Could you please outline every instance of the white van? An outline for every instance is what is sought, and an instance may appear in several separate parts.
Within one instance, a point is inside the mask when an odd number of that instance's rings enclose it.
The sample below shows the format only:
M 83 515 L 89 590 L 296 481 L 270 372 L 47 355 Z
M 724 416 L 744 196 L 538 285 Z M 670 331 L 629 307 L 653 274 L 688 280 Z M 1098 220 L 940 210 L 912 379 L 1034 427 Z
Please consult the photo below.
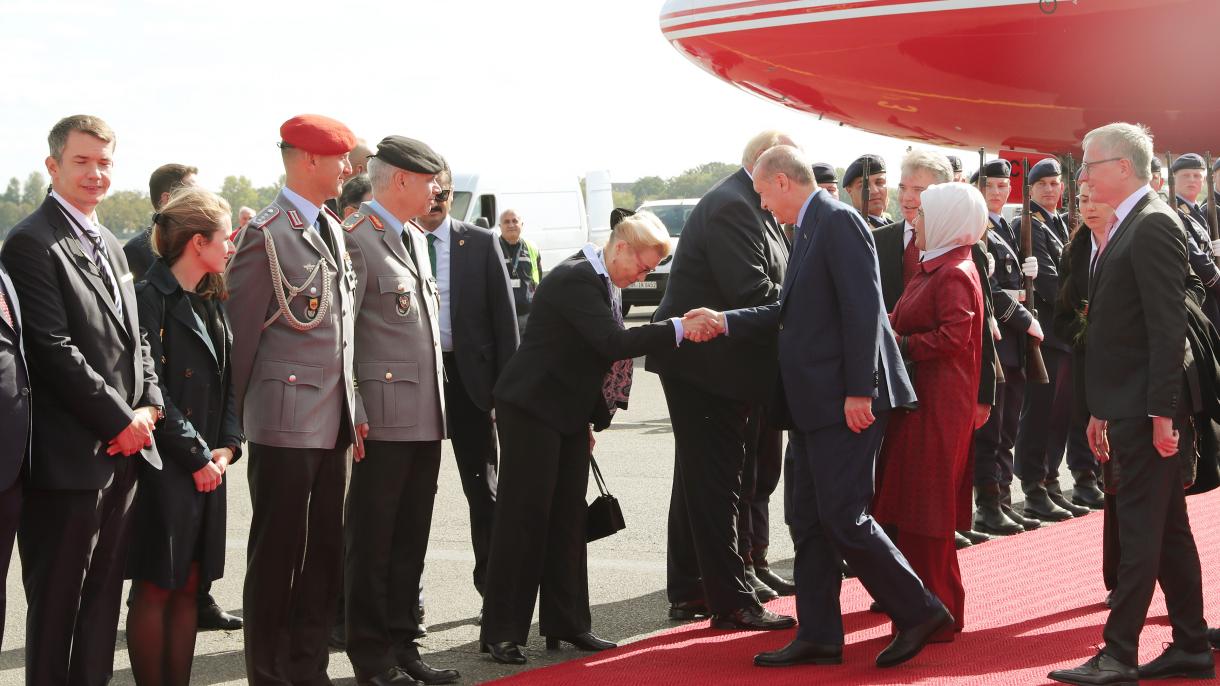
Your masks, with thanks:
M 516 210 L 524 223 L 523 236 L 539 249 L 543 271 L 547 270 L 580 250 L 589 239 L 589 225 L 579 179 L 574 175 L 505 175 L 482 173 L 454 173 L 454 193 L 451 215 L 459 219 L 491 228 L 497 226 L 500 213 L 508 209 Z

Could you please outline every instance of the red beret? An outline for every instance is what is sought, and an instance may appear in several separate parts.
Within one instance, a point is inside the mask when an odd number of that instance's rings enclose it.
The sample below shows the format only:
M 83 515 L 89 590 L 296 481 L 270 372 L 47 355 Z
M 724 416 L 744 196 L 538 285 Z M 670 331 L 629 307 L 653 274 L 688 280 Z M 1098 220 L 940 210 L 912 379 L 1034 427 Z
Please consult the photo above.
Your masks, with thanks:
M 280 134 L 283 144 L 304 150 L 317 155 L 340 155 L 350 152 L 356 145 L 357 139 L 350 129 L 342 123 L 329 117 L 313 114 L 304 114 L 293 117 L 282 124 L 280 128 Z

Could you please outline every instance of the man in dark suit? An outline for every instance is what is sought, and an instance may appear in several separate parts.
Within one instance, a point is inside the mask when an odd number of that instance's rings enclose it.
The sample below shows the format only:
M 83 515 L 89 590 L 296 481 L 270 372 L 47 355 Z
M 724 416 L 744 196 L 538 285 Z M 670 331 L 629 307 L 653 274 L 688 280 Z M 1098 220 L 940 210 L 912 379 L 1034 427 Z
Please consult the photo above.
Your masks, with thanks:
M 493 408 L 492 387 L 517 348 L 519 339 L 515 307 L 499 240 L 488 230 L 450 217 L 453 184 L 451 170 L 446 169 L 436 176 L 441 188 L 428 213 L 417 219 L 424 231 L 441 300 L 439 322 L 443 361 L 446 373 L 445 396 L 448 419 L 448 429 L 470 513 L 472 547 L 475 555 L 474 587 L 483 594 L 497 484 L 497 444 L 491 412 Z
M 13 284 L 4 268 L 0 265 L 0 572 L 6 577 L 20 517 L 22 497 L 22 468 L 30 457 L 31 411 L 30 387 L 22 334 L 20 307 Z M 6 606 L 4 589 L 0 588 L 0 644 L 3 638 L 4 611 Z
M 181 187 L 194 186 L 198 169 L 192 166 L 170 163 L 159 167 L 151 174 L 149 182 L 150 198 L 155 214 L 168 201 L 172 192 Z M 145 273 L 157 258 L 152 249 L 151 240 L 152 223 L 122 246 L 135 281 L 141 281 Z M 240 618 L 233 617 L 238 621 L 236 627 L 224 626 L 215 628 L 233 629 L 241 628 Z M 200 623 L 204 621 L 201 604 Z
M 146 340 L 139 327 L 134 287 L 121 246 L 110 231 L 98 224 L 94 210 L 109 188 L 115 135 L 100 118 L 77 114 L 62 120 L 50 131 L 47 164 L 53 189 L 43 204 L 11 231 L 0 256 L 24 305 L 21 323 L 34 393 L 32 451 L 26 482 L 18 541 L 28 605 L 27 620 L 26 677 L 29 684 L 105 684 L 110 680 L 131 521 L 129 515 L 136 484 L 135 455 L 161 466 L 151 436 L 163 404 Z
M 776 369 L 773 345 L 760 345 L 744 340 L 725 339 L 698 346 L 683 346 L 667 353 L 648 355 L 645 369 L 660 374 L 675 437 L 675 473 L 668 520 L 667 585 L 671 619 L 688 619 L 711 613 L 715 629 L 774 629 L 791 627 L 791 617 L 764 620 L 765 613 L 745 575 L 745 564 L 737 549 L 737 505 L 744 461 L 747 417 L 771 395 Z M 654 316 L 654 322 L 671 318 L 699 306 L 733 309 L 777 302 L 788 255 L 787 242 L 776 220 L 762 208 L 751 184 L 750 171 L 759 155 L 771 146 L 792 141 L 778 132 L 763 132 L 750 141 L 743 154 L 743 169 L 725 178 L 703 196 L 690 215 L 673 260 L 667 290 Z
M 1098 460 L 1107 464 L 1106 486 L 1116 492 L 1114 505 L 1121 548 L 1110 613 L 1103 632 L 1105 647 L 1079 668 L 1051 672 L 1049 678 L 1068 684 L 1116 684 L 1177 676 L 1214 678 L 1214 665 L 1206 637 L 1199 558 L 1187 514 L 1183 479 L 1194 480 L 1194 433 L 1190 416 L 1202 402 L 1188 376 L 1197 373 L 1187 342 L 1187 314 L 1183 304 L 1189 270 L 1185 231 L 1175 214 L 1148 186 L 1153 141 L 1143 127 L 1117 122 L 1091 131 L 1084 139 L 1080 181 L 1089 183 L 1093 201 L 1115 207 L 1115 223 L 1103 245 L 1094 245 L 1086 330 L 1085 391 L 1089 415 L 1087 439 Z M 1160 657 L 1136 669 L 1139 638 L 1157 583 L 1163 590 L 1174 641 Z
M 795 640 L 781 650 L 757 655 L 756 666 L 841 663 L 844 637 L 839 598 L 841 579 L 838 559 L 845 559 L 896 626 L 895 639 L 877 656 L 877 666 L 888 667 L 906 661 L 918 653 L 935 632 L 952 624 L 954 618 L 928 590 L 869 513 L 873 492 L 873 471 L 890 410 L 917 401 L 882 304 L 877 264 L 870 231 L 857 212 L 815 187 L 809 163 L 795 147 L 777 146 L 760 157 L 753 183 L 765 206 L 783 222 L 799 226 L 779 303 L 723 313 L 705 311 L 730 338 L 753 339 L 777 344 L 783 394 L 792 419 L 785 501 L 796 550 L 795 574 L 799 627 Z

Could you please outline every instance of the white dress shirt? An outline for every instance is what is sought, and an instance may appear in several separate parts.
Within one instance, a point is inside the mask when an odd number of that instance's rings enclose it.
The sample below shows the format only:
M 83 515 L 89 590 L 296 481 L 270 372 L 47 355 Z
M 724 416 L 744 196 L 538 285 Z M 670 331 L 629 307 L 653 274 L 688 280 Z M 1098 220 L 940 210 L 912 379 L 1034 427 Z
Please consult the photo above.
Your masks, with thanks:
M 96 253 L 95 239 L 99 245 L 103 241 L 95 213 L 88 217 L 54 190 L 50 194 L 57 202 L 63 211 L 70 216 L 69 225 L 73 234 L 81 245 L 84 252 L 95 264 L 99 263 Z M 112 267 L 109 259 L 103 259 L 99 261 L 106 271 L 112 286 L 112 301 L 121 316 L 123 312 L 120 282 Z M 81 234 L 80 227 L 84 228 L 92 237 Z

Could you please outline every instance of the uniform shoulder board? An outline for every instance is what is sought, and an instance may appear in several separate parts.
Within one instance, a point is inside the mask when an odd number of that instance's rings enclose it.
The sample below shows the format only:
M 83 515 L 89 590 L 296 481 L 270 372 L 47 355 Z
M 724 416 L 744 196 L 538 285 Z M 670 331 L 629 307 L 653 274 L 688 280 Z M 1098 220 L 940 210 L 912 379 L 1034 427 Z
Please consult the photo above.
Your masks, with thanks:
M 322 207 L 322 211 L 326 212 L 337 223 L 342 224 L 343 220 L 328 206 L 324 204 Z
M 346 219 L 343 223 L 344 230 L 349 233 L 355 230 L 363 221 L 370 217 L 359 212 L 355 212 Z
M 253 219 L 248 224 L 260 228 L 271 222 L 274 218 L 280 214 L 280 208 L 273 204 L 264 209 Z
M 374 215 L 368 215 L 370 222 L 374 228 L 378 231 L 384 231 L 384 224 L 378 216 Z

